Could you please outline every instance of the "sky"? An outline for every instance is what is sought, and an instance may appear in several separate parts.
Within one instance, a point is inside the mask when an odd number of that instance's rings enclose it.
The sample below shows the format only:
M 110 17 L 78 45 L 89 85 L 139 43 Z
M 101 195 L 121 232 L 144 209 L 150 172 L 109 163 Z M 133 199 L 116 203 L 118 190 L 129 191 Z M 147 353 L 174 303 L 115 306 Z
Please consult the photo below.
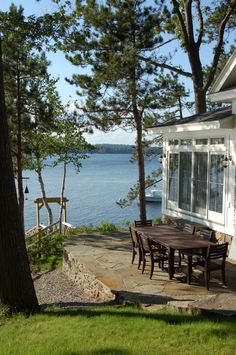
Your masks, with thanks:
M 64 103 L 78 99 L 75 86 L 70 85 L 65 79 L 65 77 L 69 78 L 78 72 L 78 67 L 74 66 L 67 60 L 65 58 L 63 53 L 59 52 L 55 53 L 49 53 L 47 56 L 51 63 L 49 70 L 50 74 L 59 79 L 57 86 L 58 91 Z M 0 7 L 1 11 L 7 11 L 11 3 L 13 3 L 17 6 L 22 5 L 24 9 L 24 14 L 27 16 L 34 14 L 38 16 L 55 11 L 57 8 L 55 4 L 50 0 L 43 0 L 39 1 L 33 0 L 0 0 Z M 95 130 L 93 135 L 87 135 L 86 138 L 91 144 L 107 143 L 120 144 L 134 144 L 135 138 L 135 132 L 126 132 L 120 129 L 115 130 L 117 131 L 105 133 Z M 180 63 L 185 70 L 190 71 L 189 64 L 186 56 L 179 49 L 175 54 L 174 59 L 176 63 Z M 188 89 L 191 89 L 192 83 L 188 80 L 180 80 L 184 82 Z M 171 44 L 169 48 L 167 46 L 167 54 L 169 49 L 173 51 L 173 45 Z M 208 55 L 204 54 L 204 60 L 208 60 Z M 174 46 L 179 43 L 175 42 Z
M 78 71 L 78 68 L 72 65 L 69 61 L 65 59 L 64 54 L 60 52 L 55 53 L 49 53 L 47 56 L 51 63 L 49 70 L 50 74 L 59 79 L 57 86 L 58 91 L 64 103 L 71 102 L 77 99 L 76 88 L 68 83 L 65 79 L 65 76 L 69 78 Z M 34 14 L 38 16 L 55 11 L 57 9 L 55 4 L 53 4 L 51 0 L 42 0 L 38 2 L 35 0 L 0 0 L 0 7 L 1 11 L 7 11 L 12 3 L 17 6 L 22 5 L 24 9 L 24 14 L 27 16 Z M 115 144 L 129 144 L 133 145 L 135 141 L 135 132 L 126 132 L 122 129 L 118 129 L 112 132 L 104 133 L 100 131 L 95 129 L 93 134 L 85 135 L 88 142 L 92 144 L 110 143 Z

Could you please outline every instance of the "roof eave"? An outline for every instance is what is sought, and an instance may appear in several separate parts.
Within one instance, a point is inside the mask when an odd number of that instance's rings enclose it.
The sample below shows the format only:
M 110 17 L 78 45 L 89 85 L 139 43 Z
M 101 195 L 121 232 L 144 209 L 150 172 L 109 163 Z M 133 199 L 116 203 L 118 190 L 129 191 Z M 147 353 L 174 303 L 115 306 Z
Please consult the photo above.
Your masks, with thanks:
M 213 102 L 232 102 L 232 100 L 236 100 L 236 88 L 226 91 L 216 92 L 208 95 L 208 98 Z
M 225 65 L 211 89 L 209 93 L 210 95 L 219 92 L 223 86 L 225 82 L 225 81 L 232 71 L 236 64 L 235 65 L 236 59 L 236 48 L 233 53 L 228 60 Z
M 153 127 L 148 129 L 149 133 L 152 134 L 157 134 L 174 133 L 189 132 L 193 132 L 206 130 L 219 129 L 230 129 L 234 128 L 234 115 L 230 115 L 230 116 L 222 120 L 218 120 L 207 122 L 197 122 L 191 123 L 181 124 L 166 126 Z

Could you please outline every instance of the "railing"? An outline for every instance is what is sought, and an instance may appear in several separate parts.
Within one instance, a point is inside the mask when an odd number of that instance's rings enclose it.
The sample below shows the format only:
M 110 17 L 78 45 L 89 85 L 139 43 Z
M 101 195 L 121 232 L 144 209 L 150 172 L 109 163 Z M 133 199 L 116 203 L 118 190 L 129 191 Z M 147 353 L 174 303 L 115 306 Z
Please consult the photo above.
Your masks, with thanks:
M 64 233 L 70 229 L 74 228 L 73 227 L 72 225 L 66 222 L 62 222 L 58 221 L 48 226 L 45 226 L 41 224 L 39 226 L 35 226 L 29 230 L 25 232 L 25 238 L 26 240 L 30 240 L 37 236 L 45 234 L 48 236 L 57 232 Z M 63 232 L 62 230 L 63 228 Z

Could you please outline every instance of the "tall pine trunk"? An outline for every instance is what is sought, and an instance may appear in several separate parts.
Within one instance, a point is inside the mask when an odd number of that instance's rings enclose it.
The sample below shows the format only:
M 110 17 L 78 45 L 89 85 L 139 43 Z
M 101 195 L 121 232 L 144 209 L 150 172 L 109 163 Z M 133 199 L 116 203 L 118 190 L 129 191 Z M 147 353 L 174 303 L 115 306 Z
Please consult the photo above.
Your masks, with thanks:
M 145 174 L 144 159 L 142 141 L 142 123 L 138 112 L 136 120 L 135 118 L 136 124 L 136 134 L 137 132 L 136 141 L 136 148 L 138 160 L 138 164 L 139 182 L 139 198 L 140 214 L 140 218 L 142 221 L 146 221 L 146 212 L 145 191 Z
M 27 311 L 31 312 L 38 311 L 39 307 L 32 280 L 29 265 L 24 236 L 24 231 L 22 226 L 16 192 L 11 156 L 8 127 L 6 113 L 4 93 L 2 53 L 1 46 L 1 37 L 0 40 L 0 212 L 0 277 L 0 302 L 10 307 L 11 311 Z
M 61 229 L 62 223 L 63 204 L 63 201 L 65 189 L 65 183 L 66 179 L 67 167 L 66 156 L 65 159 L 63 163 L 63 172 L 61 188 L 61 196 L 60 194 L 61 201 L 60 205 L 59 214 L 60 230 Z
M 201 62 L 199 54 L 199 50 L 196 46 L 196 45 L 192 44 L 191 48 L 189 50 L 188 55 L 190 64 L 192 71 L 192 76 L 194 93 L 195 101 L 195 110 L 196 114 L 206 113 L 206 93 L 204 89 L 203 71 Z
M 48 215 L 48 223 L 49 225 L 53 224 L 53 216 L 52 211 L 47 201 L 46 192 L 42 175 L 42 169 L 40 159 L 37 155 L 36 157 L 36 161 L 37 167 L 35 170 L 37 174 L 39 183 L 40 185 L 41 192 L 43 201 L 43 203 L 47 211 Z
M 144 160 L 142 140 L 142 134 L 143 136 L 142 127 L 142 118 L 137 105 L 136 95 L 137 95 L 136 89 L 135 68 L 132 74 L 132 75 L 131 88 L 132 102 L 132 106 L 133 112 L 136 128 L 136 147 L 138 166 L 138 170 L 139 192 L 139 198 L 140 218 L 142 221 L 146 221 L 146 212 L 145 191 L 145 171 Z
M 16 160 L 17 176 L 18 194 L 18 198 L 20 213 L 23 228 L 24 230 L 24 195 L 23 186 L 22 165 L 22 135 L 21 114 L 21 105 L 20 100 L 21 102 L 20 89 L 20 69 L 19 58 L 17 58 L 17 65 L 16 69 L 17 71 L 16 75 L 17 95 L 17 99 L 16 103 L 17 109 L 17 151 Z

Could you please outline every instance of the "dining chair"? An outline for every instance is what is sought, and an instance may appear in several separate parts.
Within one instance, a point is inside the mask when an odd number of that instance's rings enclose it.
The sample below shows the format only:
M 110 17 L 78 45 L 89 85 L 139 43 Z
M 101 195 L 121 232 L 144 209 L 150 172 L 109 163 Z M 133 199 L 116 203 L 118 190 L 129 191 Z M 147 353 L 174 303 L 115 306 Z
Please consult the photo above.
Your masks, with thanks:
M 164 267 L 164 261 L 168 261 L 168 255 L 163 253 L 163 251 L 161 245 L 154 241 L 150 238 L 145 236 L 140 233 L 139 235 L 141 248 L 142 252 L 142 261 L 143 265 L 142 269 L 142 273 L 144 273 L 146 264 L 146 256 L 150 257 L 150 261 L 151 265 L 150 270 L 150 279 L 152 278 L 154 270 L 154 265 L 156 262 L 163 271 Z
M 132 246 L 132 259 L 131 263 L 133 264 L 135 259 L 135 257 L 138 253 L 138 269 L 139 269 L 141 264 L 142 258 L 142 253 L 139 238 L 138 233 L 130 227 L 129 229 L 131 238 Z
M 191 224 L 186 223 L 185 225 L 184 223 L 183 230 L 183 231 L 192 234 L 190 235 L 194 235 L 195 231 L 195 226 Z
M 192 224 L 185 223 L 182 229 L 182 231 L 183 231 L 192 235 L 196 234 L 195 233 L 195 226 Z M 187 252 L 184 252 L 180 250 L 179 251 L 179 268 L 181 268 L 181 262 L 183 258 L 184 260 L 184 257 L 186 253 Z
M 210 245 L 207 250 L 206 256 L 205 257 L 203 256 L 200 258 L 195 266 L 195 268 L 203 272 L 204 273 L 205 283 L 207 290 L 209 290 L 210 273 L 217 270 L 221 270 L 223 284 L 226 285 L 225 269 L 225 265 L 228 247 L 228 243 L 225 243 L 223 244 Z M 214 262 L 217 261 L 219 262 Z
M 135 227 L 150 226 L 152 226 L 152 220 L 144 220 L 146 221 L 139 220 L 135 220 L 134 223 Z
M 202 229 L 200 232 L 199 237 L 200 239 L 205 240 L 211 241 L 213 237 L 214 233 L 214 231 L 207 229 Z M 201 256 L 205 256 L 206 254 L 206 249 L 203 250 L 201 249 L 192 249 L 190 250 L 182 252 L 186 255 L 190 255 L 199 257 Z M 205 250 L 205 252 L 203 251 Z

